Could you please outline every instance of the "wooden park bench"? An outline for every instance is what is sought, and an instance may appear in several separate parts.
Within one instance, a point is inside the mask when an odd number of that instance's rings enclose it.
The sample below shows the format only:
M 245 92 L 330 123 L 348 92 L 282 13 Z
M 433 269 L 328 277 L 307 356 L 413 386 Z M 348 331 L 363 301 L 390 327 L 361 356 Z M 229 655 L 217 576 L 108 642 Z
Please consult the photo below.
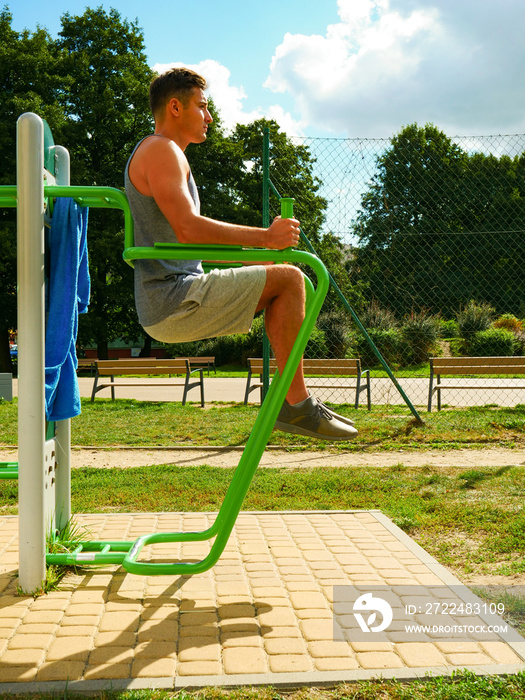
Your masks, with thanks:
M 184 386 L 182 405 L 185 405 L 188 393 L 192 388 L 200 386 L 201 406 L 204 407 L 204 384 L 203 377 L 204 365 L 192 369 L 189 358 L 164 359 L 152 358 L 123 358 L 112 360 L 95 360 L 95 369 L 96 369 L 91 399 L 93 403 L 96 393 L 106 388 L 111 388 L 111 399 L 115 400 L 115 388 L 125 386 Z M 115 378 L 134 375 L 150 375 L 139 381 L 123 381 Z M 153 376 L 166 375 L 171 378 L 167 380 L 156 380 Z M 185 378 L 172 379 L 171 375 L 183 374 Z M 191 376 L 198 372 L 198 378 Z
M 304 374 L 312 376 L 329 376 L 336 375 L 339 380 L 337 384 L 331 383 L 316 384 L 314 388 L 355 389 L 355 409 L 359 408 L 360 392 L 366 391 L 368 410 L 371 410 L 371 399 L 370 376 L 369 370 L 362 371 L 360 359 L 322 359 L 303 359 Z M 261 400 L 262 398 L 262 388 L 263 358 L 248 358 L 248 374 L 244 400 L 247 405 L 249 394 L 254 390 L 261 389 Z M 270 373 L 274 374 L 277 368 L 276 359 L 270 358 Z M 254 375 L 259 379 L 253 382 Z M 349 379 L 355 377 L 355 382 Z
M 525 356 L 507 356 L 495 357 L 444 357 L 430 358 L 430 374 L 428 400 L 428 411 L 431 412 L 434 392 L 437 394 L 437 403 L 438 411 L 441 410 L 441 394 L 443 390 L 481 389 L 485 390 L 508 389 L 520 389 L 525 392 L 525 383 L 513 384 L 497 382 L 497 377 L 491 377 L 488 382 L 479 387 L 475 387 L 470 383 L 462 381 L 462 378 L 483 375 L 516 375 L 525 374 Z M 449 377 L 454 376 L 454 380 L 445 383 L 441 380 L 443 376 Z

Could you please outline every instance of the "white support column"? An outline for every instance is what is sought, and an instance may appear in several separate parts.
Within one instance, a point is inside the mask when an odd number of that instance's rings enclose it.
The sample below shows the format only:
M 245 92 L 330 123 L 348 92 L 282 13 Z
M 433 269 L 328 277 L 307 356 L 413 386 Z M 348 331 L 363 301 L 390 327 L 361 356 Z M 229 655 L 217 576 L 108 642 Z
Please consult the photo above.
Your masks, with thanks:
M 44 133 L 42 120 L 35 114 L 28 113 L 21 116 L 17 123 L 17 195 L 18 263 L 18 375 L 19 501 L 19 556 L 20 586 L 24 591 L 31 592 L 40 586 L 45 577 L 45 524 L 44 501 L 45 428 L 45 411 L 44 334 L 45 330 L 44 269 L 44 208 L 43 173 Z
M 56 433 L 55 437 L 56 451 L 56 463 L 55 504 L 55 527 L 59 530 L 65 526 L 71 517 L 71 464 L 70 460 L 71 448 L 71 432 L 70 419 L 56 422 Z M 68 150 L 62 146 L 55 146 L 55 176 L 57 185 L 70 186 L 70 158 Z

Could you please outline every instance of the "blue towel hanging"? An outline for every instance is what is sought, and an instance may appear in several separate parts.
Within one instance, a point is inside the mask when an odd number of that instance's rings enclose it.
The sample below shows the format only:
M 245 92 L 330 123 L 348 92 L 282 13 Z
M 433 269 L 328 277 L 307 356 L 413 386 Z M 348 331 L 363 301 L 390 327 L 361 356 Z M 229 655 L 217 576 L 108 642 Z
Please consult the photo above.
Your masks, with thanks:
M 72 198 L 58 198 L 54 207 L 49 238 L 49 275 L 48 288 L 46 296 L 48 301 L 45 350 L 45 382 L 46 418 L 50 421 L 59 421 L 79 415 L 81 411 L 80 397 L 76 371 L 77 367 L 76 344 L 78 325 L 78 314 L 86 312 L 89 304 L 90 284 L 87 244 L 87 231 L 88 209 L 79 206 Z

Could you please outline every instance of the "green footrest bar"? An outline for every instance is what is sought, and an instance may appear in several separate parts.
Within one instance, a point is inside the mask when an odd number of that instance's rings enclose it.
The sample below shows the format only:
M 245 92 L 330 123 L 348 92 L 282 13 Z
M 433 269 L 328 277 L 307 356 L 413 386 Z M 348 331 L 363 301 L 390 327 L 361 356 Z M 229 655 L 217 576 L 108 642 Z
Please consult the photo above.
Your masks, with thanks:
M 0 462 L 0 479 L 18 479 L 18 462 Z

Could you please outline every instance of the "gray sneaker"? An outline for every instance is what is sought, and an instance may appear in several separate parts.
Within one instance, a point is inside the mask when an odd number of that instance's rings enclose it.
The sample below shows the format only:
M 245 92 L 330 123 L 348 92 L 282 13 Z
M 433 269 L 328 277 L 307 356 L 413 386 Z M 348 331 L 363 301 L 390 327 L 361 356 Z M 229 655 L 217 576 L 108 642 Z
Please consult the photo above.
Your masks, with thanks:
M 342 421 L 350 419 L 343 419 L 332 412 L 317 399 L 310 396 L 298 407 L 291 406 L 286 400 L 283 404 L 274 427 L 281 431 L 327 440 L 349 440 L 357 436 L 357 430 L 351 425 Z
M 336 418 L 338 420 L 347 425 L 354 426 L 354 421 L 347 417 L 338 414 L 320 401 L 321 400 L 317 399 L 317 402 L 322 405 L 325 410 L 332 414 L 332 416 Z

